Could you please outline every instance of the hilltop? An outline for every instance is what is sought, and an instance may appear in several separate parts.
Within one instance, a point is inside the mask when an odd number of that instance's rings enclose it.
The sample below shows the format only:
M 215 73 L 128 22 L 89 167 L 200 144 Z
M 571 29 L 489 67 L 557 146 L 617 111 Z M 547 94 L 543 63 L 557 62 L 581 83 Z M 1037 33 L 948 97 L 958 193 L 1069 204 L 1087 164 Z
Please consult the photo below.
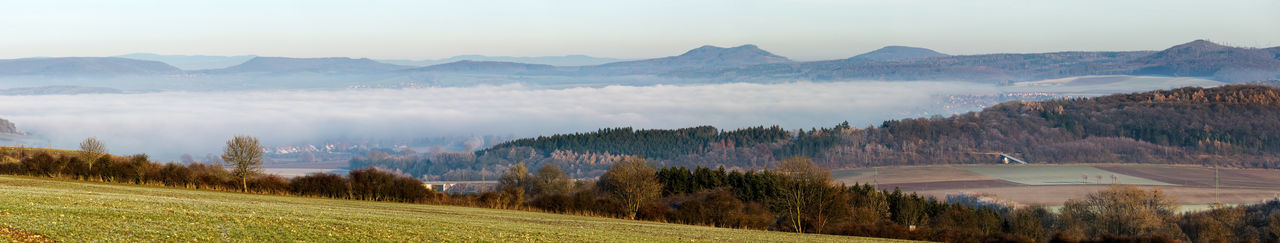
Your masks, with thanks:
M 228 56 L 190 55 L 166 55 L 147 53 L 134 53 L 132 54 L 120 55 L 115 57 L 163 62 L 184 70 L 201 70 L 225 68 L 241 64 L 257 56 L 251 55 Z
M 602 57 L 597 57 L 582 55 L 548 56 L 524 57 L 502 56 L 468 55 L 461 55 L 442 59 L 434 60 L 378 60 L 376 61 L 392 64 L 410 66 L 426 66 L 463 61 L 486 62 L 506 62 L 515 63 L 536 64 L 558 66 L 583 66 L 596 65 L 614 62 L 625 61 L 622 59 Z
M 321 73 L 367 73 L 392 71 L 406 69 L 411 67 L 383 63 L 365 58 L 357 59 L 342 57 L 318 58 L 297 58 L 275 57 L 256 57 L 238 65 L 222 69 L 208 70 L 209 73 L 296 73 L 300 72 Z
M 1132 61 L 1139 66 L 1132 74 L 1149 75 L 1211 77 L 1222 80 L 1233 81 L 1250 81 L 1262 79 L 1274 78 L 1280 75 L 1280 53 L 1275 52 L 1280 48 L 1260 49 L 1243 48 L 1226 46 L 1204 40 L 1197 40 L 1192 42 L 1175 46 L 1142 58 Z
M 914 59 L 936 57 L 944 57 L 949 55 L 937 52 L 936 51 L 924 48 L 901 46 L 888 46 L 869 52 L 852 57 L 849 59 L 882 60 L 897 60 Z
M 713 67 L 740 66 L 758 64 L 791 62 L 789 58 L 782 57 L 761 49 L 757 46 L 748 44 L 740 46 L 728 48 L 707 45 L 687 51 L 681 55 L 661 58 L 619 62 L 604 64 L 595 66 L 583 67 L 584 70 L 593 73 L 610 73 L 621 74 L 644 73 L 658 73 L 678 69 L 691 69 Z
M 539 64 L 531 64 L 508 62 L 486 61 L 474 61 L 464 60 L 454 62 L 404 70 L 410 72 L 442 72 L 465 73 L 486 73 L 503 74 L 529 72 L 551 71 L 557 68 L 555 66 Z

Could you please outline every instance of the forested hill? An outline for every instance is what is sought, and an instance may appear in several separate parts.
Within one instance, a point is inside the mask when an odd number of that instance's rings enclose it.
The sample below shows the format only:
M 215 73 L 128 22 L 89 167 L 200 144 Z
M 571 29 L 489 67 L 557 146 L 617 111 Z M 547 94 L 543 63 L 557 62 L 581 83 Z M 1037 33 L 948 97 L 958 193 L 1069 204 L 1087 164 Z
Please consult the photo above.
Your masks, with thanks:
M 1007 102 L 980 111 L 946 117 L 908 119 L 888 121 L 877 127 L 854 128 L 845 123 L 829 128 L 788 131 L 776 126 L 721 131 L 711 126 L 668 130 L 602 129 L 596 132 L 548 136 L 510 141 L 475 153 L 434 155 L 430 158 L 401 158 L 392 159 L 358 158 L 352 161 L 352 167 L 379 166 L 415 175 L 439 176 L 443 179 L 465 179 L 494 178 L 509 165 L 522 162 L 534 169 L 548 163 L 556 164 L 575 177 L 596 177 L 624 155 L 641 155 L 660 165 L 671 166 L 753 169 L 768 167 L 779 159 L 795 156 L 808 156 L 828 168 L 938 164 L 997 163 L 996 154 L 1009 154 L 1032 163 L 1132 163 L 1195 164 L 1258 168 L 1280 168 L 1280 88 L 1261 85 L 1231 85 L 1215 88 L 1186 88 L 1088 98 L 1031 102 Z
M 477 152 L 481 154 L 491 151 L 517 147 L 531 147 L 543 154 L 550 154 L 556 150 L 571 151 L 581 153 L 598 153 L 638 155 L 656 159 L 670 159 L 683 155 L 707 152 L 709 146 L 715 144 L 723 146 L 753 146 L 757 144 L 774 143 L 789 138 L 789 133 L 778 126 L 768 127 L 756 127 L 727 131 L 722 131 L 710 125 L 672 130 L 657 129 L 637 130 L 629 127 L 600 129 L 596 132 L 553 135 L 514 140 Z
M 815 155 L 833 166 L 855 166 L 849 161 L 862 161 L 872 165 L 951 163 L 983 160 L 985 153 L 995 152 L 1015 154 L 1033 162 L 1103 162 L 1220 164 L 1230 166 L 1272 168 L 1280 167 L 1280 105 L 1280 88 L 1257 85 L 1232 85 L 1216 88 L 1187 88 L 1079 99 L 1005 103 L 977 112 L 940 119 L 908 119 L 886 122 L 878 128 L 854 132 Z

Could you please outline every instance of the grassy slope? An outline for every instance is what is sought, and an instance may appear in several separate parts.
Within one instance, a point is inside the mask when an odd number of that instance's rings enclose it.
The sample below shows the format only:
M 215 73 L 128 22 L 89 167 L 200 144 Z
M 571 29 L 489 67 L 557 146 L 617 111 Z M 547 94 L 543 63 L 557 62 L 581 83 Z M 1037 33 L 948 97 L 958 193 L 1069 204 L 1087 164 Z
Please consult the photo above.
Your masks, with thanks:
M 247 194 L 73 181 L 0 175 L 0 224 L 30 231 L 63 241 L 109 240 L 116 241 L 158 240 L 165 241 L 185 240 L 282 241 L 304 240 L 310 241 L 544 241 L 769 241 L 830 242 L 884 241 L 879 239 L 732 229 L 554 214 L 448 206 L 390 203 Z

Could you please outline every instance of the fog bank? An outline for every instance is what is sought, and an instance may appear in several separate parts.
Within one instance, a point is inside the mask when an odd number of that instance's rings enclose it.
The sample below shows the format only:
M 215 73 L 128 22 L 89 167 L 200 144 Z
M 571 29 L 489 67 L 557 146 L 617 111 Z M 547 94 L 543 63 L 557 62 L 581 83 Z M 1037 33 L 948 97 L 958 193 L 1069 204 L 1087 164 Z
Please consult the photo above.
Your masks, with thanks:
M 541 89 L 515 85 L 446 88 L 315 91 L 187 92 L 21 96 L 0 96 L 0 117 L 14 122 L 42 143 L 29 145 L 73 149 L 84 137 L 95 136 L 105 141 L 114 154 L 148 153 L 162 160 L 175 160 L 182 152 L 197 155 L 218 152 L 226 140 L 237 134 L 256 135 L 267 146 L 318 142 L 335 138 L 405 139 L 435 136 L 511 135 L 522 137 L 588 131 L 606 127 L 669 128 L 710 125 L 724 129 L 777 124 L 789 129 L 827 127 L 846 120 L 857 126 L 888 119 L 919 115 L 906 112 L 929 108 L 931 95 L 964 91 L 969 94 L 995 92 L 994 86 L 949 82 L 861 82 L 750 84 L 743 83 L 696 85 L 614 86 L 598 88 Z

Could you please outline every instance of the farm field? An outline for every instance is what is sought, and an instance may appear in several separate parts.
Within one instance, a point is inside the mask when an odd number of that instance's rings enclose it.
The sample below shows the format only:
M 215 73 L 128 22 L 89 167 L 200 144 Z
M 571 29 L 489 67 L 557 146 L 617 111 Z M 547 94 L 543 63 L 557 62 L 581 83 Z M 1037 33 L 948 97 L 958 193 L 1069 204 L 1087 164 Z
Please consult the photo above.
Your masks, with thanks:
M 1081 198 L 1088 193 L 1104 189 L 1113 183 L 1111 175 L 1116 175 L 1115 184 L 1136 185 L 1145 189 L 1160 189 L 1184 206 L 1184 210 L 1205 208 L 1200 206 L 1217 202 L 1229 204 L 1242 204 L 1255 203 L 1280 197 L 1280 170 L 1246 169 L 1219 169 L 1221 189 L 1214 189 L 1214 169 L 1205 167 L 1132 164 L 1107 164 L 1103 165 L 982 165 L 907 167 L 887 167 L 875 169 L 879 175 L 876 179 L 881 189 L 899 188 L 904 191 L 944 198 L 948 195 L 964 193 L 981 195 L 1022 205 L 1060 205 L 1068 199 Z M 832 171 L 837 181 L 849 184 L 870 182 L 870 168 Z M 1087 181 L 1081 179 L 1082 173 L 1090 176 Z M 1103 175 L 1099 181 L 1097 175 Z
M 922 166 L 918 167 L 869 168 L 842 170 L 836 170 L 832 171 L 832 177 L 839 182 L 843 182 L 850 185 L 857 183 L 862 184 L 872 183 L 874 180 L 880 184 L 918 183 L 958 181 L 995 180 L 995 178 L 972 172 L 957 166 Z
M 1062 185 L 1085 184 L 1118 184 L 1141 185 L 1157 185 L 1166 186 L 1172 184 L 1100 169 L 1092 166 L 1078 165 L 975 165 L 961 167 L 967 170 L 984 175 L 1024 185 Z M 1081 176 L 1088 176 L 1087 180 Z M 1116 176 L 1113 182 L 1112 175 Z
M 449 206 L 358 201 L 248 194 L 73 181 L 15 176 L 0 176 L 0 225 L 24 230 L 60 241 L 322 241 L 407 241 L 411 242 L 444 241 L 631 241 L 654 242 L 694 241 L 873 242 L 889 241 L 881 239 L 720 228 L 581 216 Z
M 1168 182 L 1181 185 L 1192 186 L 1211 187 L 1215 186 L 1214 179 L 1214 168 L 1204 167 L 1157 165 L 1102 165 L 1097 167 L 1101 169 Z M 1280 170 L 1221 168 L 1217 171 L 1219 179 L 1218 185 L 1224 188 L 1249 188 L 1280 189 Z

